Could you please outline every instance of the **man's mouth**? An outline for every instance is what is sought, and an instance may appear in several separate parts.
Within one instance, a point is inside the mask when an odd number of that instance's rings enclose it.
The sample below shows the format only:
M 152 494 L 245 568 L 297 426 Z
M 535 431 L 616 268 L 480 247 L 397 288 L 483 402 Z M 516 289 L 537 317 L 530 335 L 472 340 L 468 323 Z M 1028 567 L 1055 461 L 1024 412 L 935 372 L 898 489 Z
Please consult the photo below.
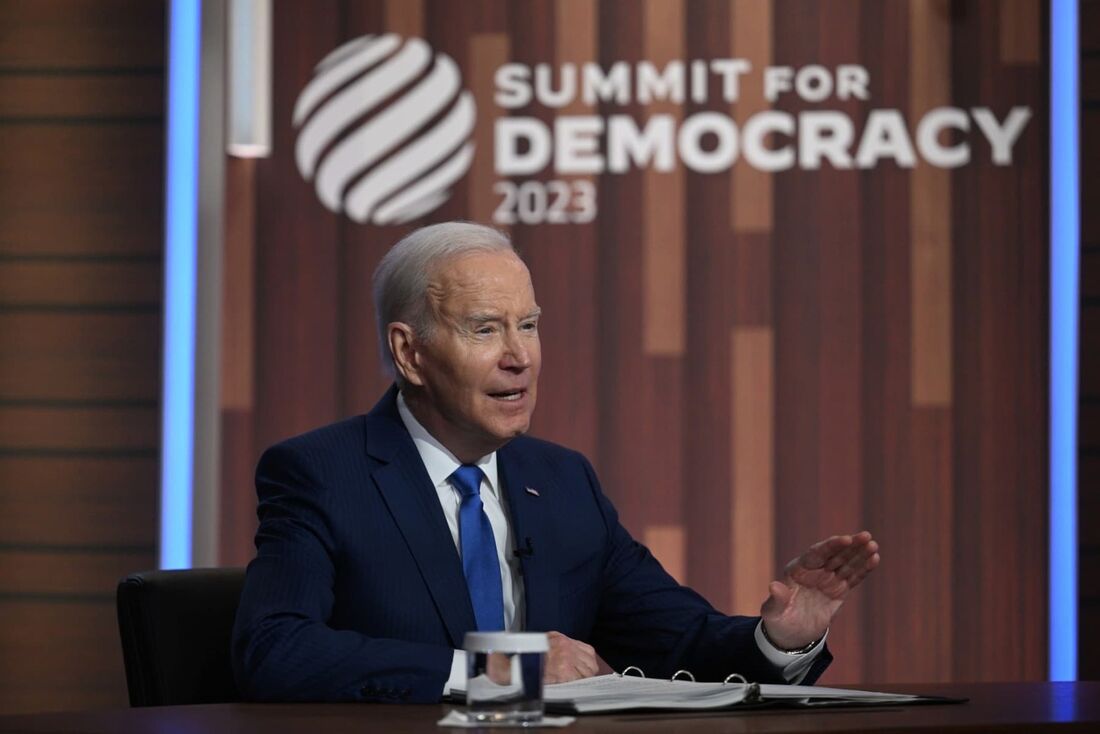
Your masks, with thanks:
M 489 393 L 490 397 L 498 400 L 509 401 L 515 401 L 521 399 L 526 393 L 526 389 L 513 389 L 515 390 L 510 390 L 494 392 Z

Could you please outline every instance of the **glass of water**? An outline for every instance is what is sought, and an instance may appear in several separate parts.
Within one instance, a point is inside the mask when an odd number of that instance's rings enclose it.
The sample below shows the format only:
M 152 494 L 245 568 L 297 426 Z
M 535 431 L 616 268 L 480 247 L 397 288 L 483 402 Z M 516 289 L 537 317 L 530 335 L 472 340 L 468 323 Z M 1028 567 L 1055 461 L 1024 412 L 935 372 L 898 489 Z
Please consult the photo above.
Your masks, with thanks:
M 542 681 L 545 658 L 548 648 L 547 634 L 542 633 L 471 632 L 465 635 L 464 645 L 467 655 L 466 714 L 470 721 L 490 723 L 529 724 L 540 721 L 543 714 L 543 694 Z

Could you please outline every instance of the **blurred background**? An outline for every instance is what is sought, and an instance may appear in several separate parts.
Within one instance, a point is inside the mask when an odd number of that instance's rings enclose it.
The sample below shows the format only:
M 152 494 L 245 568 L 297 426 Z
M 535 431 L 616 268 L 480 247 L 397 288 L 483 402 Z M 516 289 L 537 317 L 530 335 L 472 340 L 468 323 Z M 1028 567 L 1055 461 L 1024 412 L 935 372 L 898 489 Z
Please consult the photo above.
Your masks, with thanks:
M 379 364 L 368 278 L 384 251 L 412 227 L 461 217 L 505 228 L 530 267 L 543 315 L 543 383 L 533 433 L 585 452 L 628 526 L 676 576 L 728 612 L 755 614 L 769 579 L 806 544 L 830 533 L 870 528 L 883 543 L 884 566 L 841 615 L 829 638 L 837 659 L 823 683 L 858 683 L 1100 678 L 1100 213 L 1100 1 L 1080 0 L 1079 39 L 1057 37 L 1056 14 L 1076 4 L 1030 0 L 538 0 L 338 0 L 306 1 L 0 0 L 0 714 L 127 705 L 114 602 L 118 578 L 150 567 L 244 566 L 252 556 L 255 459 L 271 442 L 370 408 L 390 383 Z M 1080 115 L 1080 143 L 1060 169 L 1058 103 Z M 1081 83 L 1059 98 L 1057 52 L 1070 48 Z M 1061 208 L 1058 193 L 1079 165 L 1081 210 Z M 1058 345 L 1063 331 L 1080 338 L 1080 352 Z

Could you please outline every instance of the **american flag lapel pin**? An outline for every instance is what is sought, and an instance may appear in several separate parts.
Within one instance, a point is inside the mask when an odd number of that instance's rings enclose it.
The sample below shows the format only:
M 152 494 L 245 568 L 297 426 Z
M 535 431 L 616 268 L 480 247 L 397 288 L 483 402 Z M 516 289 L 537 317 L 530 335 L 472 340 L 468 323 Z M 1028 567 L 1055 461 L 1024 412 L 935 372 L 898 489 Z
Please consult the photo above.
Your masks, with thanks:
M 527 486 L 529 487 L 525 487 L 525 491 L 529 494 L 536 497 L 540 497 L 540 494 L 538 490 L 534 488 Z

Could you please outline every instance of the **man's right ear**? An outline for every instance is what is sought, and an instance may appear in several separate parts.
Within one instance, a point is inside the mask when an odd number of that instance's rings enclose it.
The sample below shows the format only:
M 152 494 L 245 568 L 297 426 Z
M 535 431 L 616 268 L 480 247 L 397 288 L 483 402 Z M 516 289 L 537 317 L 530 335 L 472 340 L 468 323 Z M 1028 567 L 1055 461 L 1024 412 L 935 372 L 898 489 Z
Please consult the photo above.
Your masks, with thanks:
M 402 322 L 391 322 L 387 327 L 387 336 L 388 344 L 396 370 L 405 383 L 420 386 L 423 382 L 420 372 L 418 345 L 415 332 L 411 326 Z

